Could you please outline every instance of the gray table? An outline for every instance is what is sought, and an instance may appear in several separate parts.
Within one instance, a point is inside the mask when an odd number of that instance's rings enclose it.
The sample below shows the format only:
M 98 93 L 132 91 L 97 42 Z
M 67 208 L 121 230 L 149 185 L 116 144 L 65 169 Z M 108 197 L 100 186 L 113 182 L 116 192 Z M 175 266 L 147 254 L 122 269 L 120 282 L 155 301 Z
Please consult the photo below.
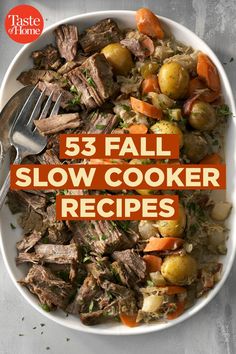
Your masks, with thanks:
M 30 307 L 17 291 L 9 278 L 0 254 L 0 354 L 28 354 L 55 353 L 59 354 L 70 353 L 90 354 L 95 353 L 130 354 L 134 353 L 197 354 L 232 354 L 236 353 L 235 339 L 236 335 L 236 287 L 235 283 L 236 271 L 236 264 L 224 287 L 214 300 L 203 310 L 195 316 L 177 327 L 158 333 L 142 336 L 117 338 L 88 335 L 68 330 L 47 320 Z M 116 1 L 108 0 L 67 0 L 35 1 L 0 0 L 0 39 L 1 51 L 0 78 L 2 78 L 9 64 L 21 46 L 8 38 L 3 28 L 4 18 L 10 8 L 21 3 L 28 3 L 38 8 L 44 16 L 46 26 L 71 15 L 98 10 L 113 9 L 135 9 L 142 6 L 150 7 L 153 11 L 183 24 L 195 32 L 208 43 L 224 64 L 235 94 L 236 88 L 236 59 L 232 61 L 236 51 L 236 5 L 235 0 L 156 0 L 151 1 L 121 0 Z

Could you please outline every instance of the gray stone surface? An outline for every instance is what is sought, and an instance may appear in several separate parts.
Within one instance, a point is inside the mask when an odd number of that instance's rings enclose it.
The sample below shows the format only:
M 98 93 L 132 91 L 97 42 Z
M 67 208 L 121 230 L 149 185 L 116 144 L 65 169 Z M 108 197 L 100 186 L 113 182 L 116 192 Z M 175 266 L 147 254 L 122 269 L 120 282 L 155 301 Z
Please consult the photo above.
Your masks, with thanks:
M 47 320 L 31 308 L 19 294 L 9 278 L 0 254 L 0 354 L 28 354 L 55 353 L 59 354 L 70 353 L 90 354 L 99 353 L 125 354 L 142 353 L 189 354 L 236 354 L 236 299 L 235 295 L 236 289 L 235 281 L 236 273 L 236 263 L 234 266 L 230 276 L 222 290 L 208 306 L 194 317 L 176 327 L 161 332 L 143 336 L 117 338 L 109 337 L 92 336 L 68 330 Z M 116 1 L 108 0 L 66 0 L 35 1 L 0 0 L 0 46 L 1 50 L 0 69 L 0 79 L 1 81 L 9 64 L 21 46 L 8 38 L 3 27 L 5 15 L 11 7 L 23 3 L 28 3 L 38 8 L 44 16 L 46 26 L 69 16 L 90 11 L 114 9 L 135 9 L 142 6 L 150 7 L 153 11 L 183 24 L 203 38 L 216 53 L 222 62 L 226 63 L 225 68 L 230 80 L 234 93 L 236 93 L 236 59 L 230 63 L 230 59 L 236 55 L 236 0 L 155 0 L 151 1 L 120 0 Z

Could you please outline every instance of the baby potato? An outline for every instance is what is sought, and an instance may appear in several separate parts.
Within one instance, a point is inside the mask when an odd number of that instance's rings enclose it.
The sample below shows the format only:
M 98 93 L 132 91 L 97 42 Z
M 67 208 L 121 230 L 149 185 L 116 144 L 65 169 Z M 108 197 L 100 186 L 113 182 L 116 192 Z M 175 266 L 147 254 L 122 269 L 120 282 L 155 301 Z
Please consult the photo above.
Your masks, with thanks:
M 202 136 L 197 132 L 193 132 L 185 134 L 184 139 L 184 151 L 187 157 L 190 161 L 190 162 L 197 163 L 201 161 L 208 153 L 209 151 L 208 144 L 205 138 Z
M 125 47 L 124 47 L 119 43 L 113 43 L 108 45 L 102 49 L 101 53 L 103 53 L 108 61 L 112 66 L 113 67 L 116 74 L 126 76 L 133 67 L 134 65 L 132 58 L 131 52 Z
M 187 93 L 189 84 L 189 75 L 187 70 L 177 62 L 168 62 L 170 63 L 165 63 L 160 69 L 158 78 L 161 91 L 163 93 L 173 99 L 180 99 L 185 97 Z
M 216 117 L 216 113 L 214 109 L 209 103 L 201 101 L 197 101 L 193 104 L 190 115 L 188 120 L 191 126 L 196 129 L 202 131 L 208 131 L 212 130 L 215 126 L 217 121 Z
M 174 123 L 169 121 L 161 120 L 155 124 L 150 128 L 153 133 L 158 134 L 177 134 L 179 137 L 179 143 L 180 149 L 183 145 L 183 134 L 179 127 Z
M 178 219 L 172 220 L 161 220 L 156 222 L 155 224 L 157 227 L 160 234 L 164 237 L 183 237 L 183 232 L 186 226 L 186 216 L 184 207 L 180 203 L 179 205 L 179 215 Z
M 135 191 L 141 195 L 145 195 L 143 196 L 147 195 L 151 195 L 152 194 L 152 190 L 144 189 L 139 189 Z
M 191 256 L 187 254 L 185 255 L 172 255 L 165 257 L 161 267 L 161 273 L 165 279 L 171 283 L 178 285 L 188 285 L 195 281 L 197 277 L 197 263 L 195 259 Z
M 158 229 L 153 225 L 154 223 L 153 221 L 147 220 L 141 220 L 139 223 L 138 229 L 141 236 L 141 238 L 145 240 L 151 238 L 149 237 L 154 237 L 159 236 Z

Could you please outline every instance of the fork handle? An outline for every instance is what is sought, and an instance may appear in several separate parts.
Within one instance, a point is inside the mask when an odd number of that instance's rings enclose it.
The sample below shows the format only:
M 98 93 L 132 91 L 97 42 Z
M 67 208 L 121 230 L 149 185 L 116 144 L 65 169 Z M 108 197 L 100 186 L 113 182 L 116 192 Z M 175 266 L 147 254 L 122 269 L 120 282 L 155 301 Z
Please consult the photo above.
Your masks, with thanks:
M 5 180 L 0 190 L 0 209 L 1 209 L 4 203 L 5 199 L 10 187 L 10 169 Z M 22 155 L 17 150 L 17 154 L 13 163 L 14 164 L 20 164 L 22 160 Z

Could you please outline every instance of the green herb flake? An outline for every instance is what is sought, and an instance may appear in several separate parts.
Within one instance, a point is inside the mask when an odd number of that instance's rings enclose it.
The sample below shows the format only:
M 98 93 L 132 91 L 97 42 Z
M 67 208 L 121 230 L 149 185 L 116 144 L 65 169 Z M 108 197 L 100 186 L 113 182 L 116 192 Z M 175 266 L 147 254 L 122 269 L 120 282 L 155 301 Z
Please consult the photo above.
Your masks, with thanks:
M 91 260 L 91 257 L 89 256 L 85 256 L 83 259 L 83 263 L 87 263 L 86 262 Z
M 94 304 L 93 299 L 90 303 L 89 308 L 89 312 L 92 312 L 94 307 Z
M 60 190 L 60 194 L 63 195 L 67 195 L 68 191 L 69 190 L 63 189 L 65 190 Z
M 154 286 L 154 284 L 151 280 L 147 280 L 147 286 L 152 287 Z
M 47 236 L 43 238 L 41 242 L 44 244 L 49 244 L 49 238 Z
M 10 223 L 10 226 L 13 231 L 14 229 L 15 231 L 16 227 L 14 224 Z
M 91 86 L 95 88 L 96 88 L 96 85 L 94 81 L 91 77 L 88 77 L 87 79 L 87 83 Z
M 232 115 L 232 114 L 230 110 L 228 105 L 224 104 L 220 106 L 216 109 L 216 112 L 218 116 L 223 116 L 223 117 L 227 118 Z
M 128 112 L 131 111 L 131 107 L 130 106 L 125 104 L 121 104 L 121 106 L 124 110 Z
M 95 126 L 97 128 L 95 129 L 102 130 L 106 127 L 106 125 L 98 124 Z
M 145 160 L 141 160 L 141 164 L 144 165 L 152 164 L 152 160 L 150 159 L 143 159 Z
M 76 105 L 80 104 L 81 103 L 81 99 L 82 93 L 81 93 L 77 95 L 76 95 L 73 99 L 69 101 L 69 104 L 73 106 Z
M 107 237 L 104 233 L 101 237 L 102 240 L 106 240 L 107 238 Z
M 46 304 L 40 304 L 41 307 L 44 311 L 49 312 L 51 311 L 50 307 Z
M 77 94 L 78 92 L 75 86 L 73 84 L 70 88 L 70 92 L 75 93 Z

